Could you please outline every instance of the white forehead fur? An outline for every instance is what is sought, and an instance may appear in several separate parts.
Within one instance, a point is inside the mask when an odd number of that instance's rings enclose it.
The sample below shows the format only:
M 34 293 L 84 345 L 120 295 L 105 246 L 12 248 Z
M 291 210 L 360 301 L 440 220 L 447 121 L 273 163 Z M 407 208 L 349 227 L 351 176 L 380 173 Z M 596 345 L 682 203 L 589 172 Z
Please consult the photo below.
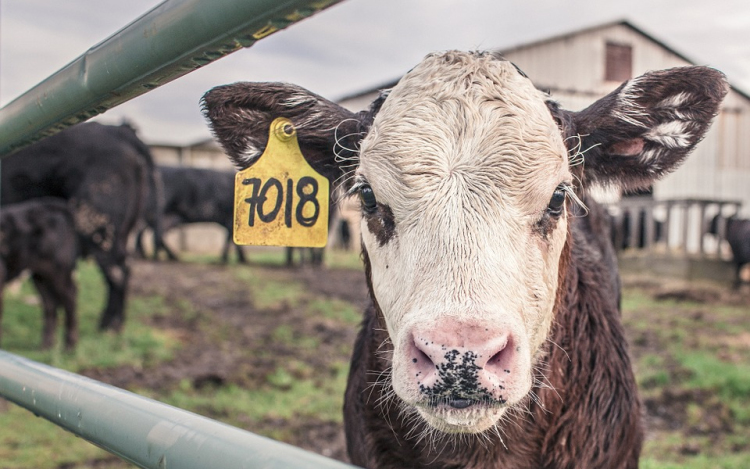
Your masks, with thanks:
M 514 205 L 526 216 L 542 207 L 554 188 L 567 173 L 567 155 L 559 131 L 545 103 L 546 97 L 508 61 L 500 60 L 492 55 L 451 51 L 429 56 L 405 76 L 393 90 L 379 112 L 368 136 L 362 143 L 360 173 L 368 176 L 379 201 L 392 205 L 400 222 L 409 223 L 409 214 L 422 205 L 425 197 L 437 197 L 442 189 L 451 184 L 464 184 L 466 190 L 495 200 L 502 205 Z

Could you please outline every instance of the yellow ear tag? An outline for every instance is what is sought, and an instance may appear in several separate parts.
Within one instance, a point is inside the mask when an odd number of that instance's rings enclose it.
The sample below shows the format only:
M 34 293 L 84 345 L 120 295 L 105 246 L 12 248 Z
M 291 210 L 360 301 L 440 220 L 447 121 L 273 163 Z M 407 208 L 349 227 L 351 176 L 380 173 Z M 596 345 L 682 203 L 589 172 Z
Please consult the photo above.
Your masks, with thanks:
M 329 208 L 329 180 L 316 172 L 306 161 L 300 150 L 295 129 L 289 119 L 277 117 L 270 126 L 268 143 L 264 152 L 253 165 L 237 173 L 235 183 L 234 238 L 236 244 L 302 247 L 323 247 L 327 243 Z

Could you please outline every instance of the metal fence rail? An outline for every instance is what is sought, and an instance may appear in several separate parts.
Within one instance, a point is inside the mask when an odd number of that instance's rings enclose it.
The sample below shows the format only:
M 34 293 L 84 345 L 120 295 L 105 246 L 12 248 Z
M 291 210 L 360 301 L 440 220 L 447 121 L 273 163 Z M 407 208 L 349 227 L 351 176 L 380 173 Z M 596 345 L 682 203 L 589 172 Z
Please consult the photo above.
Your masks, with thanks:
M 36 140 L 94 116 L 237 50 L 248 46 L 272 33 L 342 0 L 167 0 L 104 41 L 94 46 L 72 62 L 4 107 L 0 111 L 0 158 Z
M 0 350 L 0 395 L 40 416 L 138 466 L 148 469 L 266 468 L 270 469 L 313 468 L 345 469 L 351 466 L 263 437 L 212 420 L 105 384 Z

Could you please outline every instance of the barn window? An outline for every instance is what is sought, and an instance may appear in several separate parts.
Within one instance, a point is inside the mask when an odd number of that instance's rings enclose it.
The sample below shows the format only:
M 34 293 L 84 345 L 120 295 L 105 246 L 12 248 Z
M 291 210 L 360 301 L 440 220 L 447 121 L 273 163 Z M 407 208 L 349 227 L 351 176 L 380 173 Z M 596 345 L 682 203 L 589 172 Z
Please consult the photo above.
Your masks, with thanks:
M 620 82 L 628 80 L 632 77 L 632 46 L 608 42 L 606 45 L 605 80 Z

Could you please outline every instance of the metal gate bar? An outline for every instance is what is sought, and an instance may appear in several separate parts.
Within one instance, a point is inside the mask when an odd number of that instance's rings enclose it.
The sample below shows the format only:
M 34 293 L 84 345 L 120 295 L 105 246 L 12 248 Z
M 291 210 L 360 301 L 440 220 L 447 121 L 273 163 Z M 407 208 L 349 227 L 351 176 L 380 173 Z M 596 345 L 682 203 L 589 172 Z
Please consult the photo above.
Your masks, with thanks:
M 15 403 L 137 466 L 147 469 L 193 469 L 224 468 L 239 469 L 262 468 L 270 469 L 315 468 L 344 469 L 353 467 L 177 408 L 68 372 L 0 350 L 0 395 Z
M 251 46 L 255 41 L 342 0 L 167 0 L 107 39 L 91 48 L 75 60 L 4 107 L 0 111 L 0 158 L 32 142 L 92 117 L 239 49 Z

